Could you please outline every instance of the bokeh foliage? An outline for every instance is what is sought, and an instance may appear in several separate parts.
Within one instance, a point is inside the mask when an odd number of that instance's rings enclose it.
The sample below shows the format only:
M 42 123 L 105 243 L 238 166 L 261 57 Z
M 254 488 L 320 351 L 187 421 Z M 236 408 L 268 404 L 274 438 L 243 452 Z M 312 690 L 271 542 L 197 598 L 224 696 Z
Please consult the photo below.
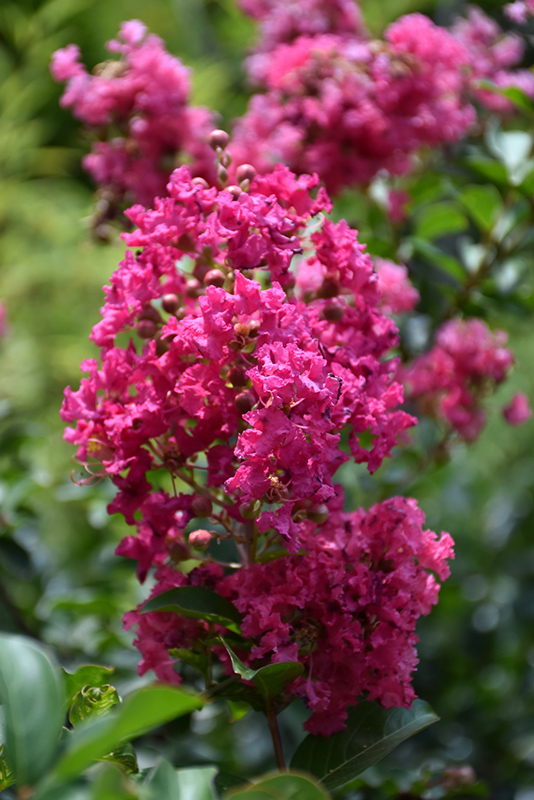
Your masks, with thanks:
M 71 448 L 63 442 L 58 412 L 64 386 L 78 384 L 80 360 L 97 355 L 87 338 L 102 298 L 101 289 L 124 252 L 119 240 L 105 246 L 93 241 L 84 222 L 91 213 L 92 187 L 79 166 L 85 146 L 70 115 L 58 107 L 60 91 L 48 75 L 49 54 L 72 41 L 79 43 L 86 63 L 92 66 L 107 57 L 103 46 L 124 19 L 139 17 L 193 68 L 193 101 L 217 109 L 224 125 L 245 108 L 247 95 L 241 64 L 255 28 L 229 0 L 5 0 L 0 6 L 0 298 L 7 308 L 9 333 L 0 344 L 0 629 L 34 634 L 54 646 L 65 665 L 90 660 L 115 664 L 122 685 L 134 684 L 137 656 L 121 626 L 120 616 L 144 595 L 133 577 L 133 566 L 112 554 L 124 530 L 122 520 L 107 517 L 105 507 L 113 493 L 110 485 L 78 486 L 71 482 Z M 346 192 L 335 212 L 358 227 L 372 254 L 406 258 L 423 298 L 416 326 L 404 331 L 406 347 L 414 349 L 457 304 L 509 332 L 518 362 L 514 375 L 492 400 L 490 421 L 480 440 L 470 447 L 452 442 L 448 459 L 428 465 L 426 457 L 440 437 L 429 423 L 421 426 L 412 444 L 371 480 L 362 468 L 342 471 L 354 508 L 396 492 L 417 496 L 431 528 L 449 530 L 457 542 L 453 576 L 443 588 L 439 607 L 420 626 L 420 667 L 415 679 L 416 691 L 432 704 L 443 720 L 358 782 L 351 797 L 380 797 L 398 794 L 398 787 L 431 797 L 432 774 L 442 768 L 471 763 L 492 797 L 510 800 L 531 785 L 534 766 L 534 505 L 534 425 L 510 430 L 497 411 L 517 389 L 534 396 L 534 350 L 532 346 L 532 311 L 534 304 L 531 210 L 534 167 L 520 179 L 495 145 L 495 130 L 489 126 L 485 137 L 442 155 L 426 154 L 420 174 L 404 183 L 414 198 L 410 222 L 400 230 L 391 228 L 381 208 L 379 197 Z M 141 757 L 149 761 L 158 750 L 176 765 L 217 762 L 231 772 L 251 775 L 270 765 L 270 744 L 260 717 L 254 714 L 228 728 L 228 709 L 214 704 L 188 720 L 181 718 L 141 745 Z M 484 221 L 469 204 L 469 188 L 482 186 L 495 199 L 486 212 L 512 215 L 512 232 L 527 223 L 524 237 L 474 291 L 464 295 L 474 249 L 484 238 Z M 372 31 L 378 32 L 402 13 L 422 9 L 444 24 L 463 4 L 412 0 L 367 1 L 361 4 Z M 284 715 L 284 735 L 291 750 L 298 743 L 303 709 Z M 528 112 L 520 122 L 509 120 L 508 129 L 518 125 L 530 136 L 534 115 Z M 484 9 L 499 13 L 500 4 L 487 2 Z M 524 156 L 532 154 L 532 138 Z

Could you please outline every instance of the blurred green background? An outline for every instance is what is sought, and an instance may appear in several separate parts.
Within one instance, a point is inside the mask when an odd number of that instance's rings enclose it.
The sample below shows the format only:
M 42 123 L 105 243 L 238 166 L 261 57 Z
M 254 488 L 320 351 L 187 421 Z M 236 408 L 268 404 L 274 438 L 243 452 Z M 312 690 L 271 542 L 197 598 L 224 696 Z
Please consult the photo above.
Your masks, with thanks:
M 88 337 L 102 300 L 102 288 L 124 252 L 119 241 L 105 246 L 92 241 L 86 224 L 92 209 L 93 188 L 79 166 L 85 147 L 74 119 L 57 104 L 62 91 L 47 74 L 51 52 L 71 42 L 78 43 L 89 67 L 107 58 L 104 43 L 115 35 L 121 20 L 138 17 L 166 40 L 169 49 L 193 68 L 193 102 L 215 108 L 223 125 L 245 109 L 247 99 L 241 62 L 254 34 L 254 25 L 240 13 L 234 0 L 0 0 L 0 298 L 7 310 L 8 331 L 0 346 L 0 629 L 30 633 L 53 645 L 65 666 L 89 661 L 116 665 L 120 688 L 136 684 L 137 653 L 121 627 L 120 616 L 147 594 L 135 581 L 133 565 L 112 553 L 126 529 L 119 518 L 108 519 L 105 509 L 113 493 L 110 483 L 81 488 L 70 481 L 72 448 L 62 441 L 63 426 L 58 415 L 65 385 L 78 386 L 80 360 L 97 355 Z M 497 412 L 517 389 L 534 395 L 534 349 L 532 345 L 532 256 L 524 255 L 513 291 L 496 291 L 492 284 L 475 299 L 475 313 L 488 316 L 494 326 L 509 330 L 518 363 L 515 374 L 491 401 L 490 422 L 475 446 L 455 445 L 449 462 L 410 477 L 415 460 L 402 454 L 372 480 L 361 469 L 342 472 L 351 504 L 367 506 L 385 493 L 405 491 L 419 498 L 430 528 L 450 531 L 456 541 L 456 560 L 436 610 L 420 624 L 420 667 L 415 676 L 416 691 L 433 705 L 443 721 L 409 743 L 357 786 L 350 797 L 396 796 L 404 779 L 409 798 L 409 780 L 424 768 L 472 764 L 482 781 L 478 789 L 499 800 L 534 800 L 534 424 L 512 430 Z M 165 752 L 176 765 L 217 761 L 236 774 L 251 774 L 272 765 L 270 743 L 263 721 L 254 714 L 230 728 L 225 708 L 214 705 L 186 722 L 181 721 L 142 743 L 141 753 Z M 422 10 L 444 24 L 463 9 L 463 3 L 399 0 L 362 3 L 369 26 L 377 35 L 388 22 L 409 11 Z M 354 192 L 343 197 L 343 209 L 374 253 L 391 254 L 393 245 L 376 208 Z M 422 314 L 433 326 L 440 312 L 424 283 L 433 281 L 433 266 L 414 256 L 410 268 L 424 290 Z M 429 193 L 420 192 L 419 207 L 454 193 L 457 182 L 483 180 L 473 175 L 450 175 Z M 298 741 L 303 709 L 283 714 L 288 748 Z M 434 436 L 431 425 L 421 426 L 420 440 Z M 486 10 L 500 12 L 500 3 L 485 3 Z M 453 253 L 454 247 L 445 239 L 443 248 Z M 448 161 L 435 167 L 446 171 Z

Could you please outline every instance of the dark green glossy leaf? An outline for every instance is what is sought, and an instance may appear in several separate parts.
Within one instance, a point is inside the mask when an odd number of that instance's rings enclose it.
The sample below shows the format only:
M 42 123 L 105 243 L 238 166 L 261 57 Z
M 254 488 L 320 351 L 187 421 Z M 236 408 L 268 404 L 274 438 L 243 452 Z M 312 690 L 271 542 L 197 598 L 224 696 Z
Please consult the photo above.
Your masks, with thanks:
M 66 700 L 67 706 L 70 706 L 74 698 L 82 688 L 87 686 L 94 687 L 101 687 L 105 684 L 109 684 L 109 678 L 114 671 L 114 668 L 94 665 L 84 665 L 76 670 L 74 673 L 70 673 L 64 669 L 63 670 L 66 686 Z
M 508 185 L 508 175 L 506 169 L 502 163 L 493 159 L 476 156 L 470 156 L 465 159 L 468 166 L 482 176 L 496 183 Z
M 289 772 L 281 774 L 277 774 L 255 782 L 252 786 L 231 791 L 225 796 L 225 800 L 232 798 L 243 798 L 243 800 L 329 800 L 329 796 L 324 788 L 309 776 Z
M 252 681 L 259 690 L 267 703 L 268 703 L 283 691 L 287 683 L 296 679 L 304 670 L 303 665 L 299 662 L 281 662 L 265 666 L 255 670 L 248 667 L 241 661 L 221 636 L 221 639 L 231 659 L 234 670 L 239 675 L 245 680 Z
M 161 760 L 149 775 L 145 785 L 149 790 L 151 800 L 216 800 L 214 781 L 218 768 L 210 766 L 176 769 L 167 760 Z
M 109 685 L 103 685 L 101 688 L 97 687 L 85 686 L 75 697 L 69 711 L 69 720 L 74 727 L 89 717 L 96 716 L 101 716 L 106 713 L 115 705 L 119 702 L 120 698 L 115 688 Z
M 91 800 L 138 800 L 141 796 L 134 783 L 127 778 L 120 770 L 110 765 L 108 768 L 101 770 L 92 783 Z
M 241 616 L 233 604 L 215 592 L 204 587 L 179 587 L 157 595 L 146 603 L 143 608 L 143 612 L 162 611 L 174 612 L 189 618 L 202 619 L 228 628 L 236 633 L 240 633 Z
M 430 241 L 436 238 L 453 233 L 457 233 L 466 229 L 468 225 L 465 215 L 457 203 L 450 201 L 444 201 L 427 206 L 418 212 L 415 223 L 415 237 Z
M 214 783 L 219 795 L 238 786 L 243 788 L 251 785 L 250 781 L 223 771 L 220 771 L 216 777 Z
M 478 185 L 471 185 L 464 188 L 458 197 L 467 210 L 470 216 L 477 226 L 483 231 L 488 232 L 493 228 L 503 210 L 503 202 L 500 194 L 496 187 L 490 184 L 482 186 Z
M 18 635 L 0 634 L 0 699 L 4 707 L 6 759 L 19 785 L 33 785 L 48 768 L 55 757 L 63 721 L 63 709 L 64 687 L 61 673 L 44 648 L 32 640 Z
M 0 792 L 7 788 L 14 783 L 14 776 L 9 767 L 3 755 L 4 746 L 2 744 L 0 747 Z
M 179 659 L 186 664 L 196 669 L 201 675 L 206 676 L 209 668 L 209 659 L 206 651 L 202 652 L 197 652 L 183 648 L 169 650 L 169 655 Z
M 89 720 L 75 730 L 67 742 L 65 749 L 54 770 L 54 778 L 62 780 L 66 780 L 78 775 L 94 761 L 111 752 L 122 742 L 128 741 L 157 726 L 200 708 L 203 704 L 201 698 L 174 687 L 156 684 L 139 690 L 128 697 L 122 705 L 105 716 L 94 720 Z
M 344 785 L 351 781 L 367 768 L 381 759 L 409 737 L 436 722 L 438 718 L 429 705 L 421 700 L 415 700 L 410 709 L 400 708 L 385 709 L 377 703 L 363 702 L 349 711 L 346 729 L 325 739 L 321 736 L 307 736 L 295 753 L 291 762 L 291 767 L 309 772 L 318 777 L 328 789 L 335 789 Z
M 100 759 L 101 761 L 115 764 L 119 766 L 122 770 L 128 774 L 134 774 L 139 772 L 137 757 L 134 749 L 130 743 L 128 742 L 120 745 L 111 752 Z
M 461 282 L 465 279 L 465 271 L 460 261 L 429 242 L 412 236 L 409 241 L 412 246 L 415 253 L 423 257 L 433 264 L 444 270 L 447 274 Z

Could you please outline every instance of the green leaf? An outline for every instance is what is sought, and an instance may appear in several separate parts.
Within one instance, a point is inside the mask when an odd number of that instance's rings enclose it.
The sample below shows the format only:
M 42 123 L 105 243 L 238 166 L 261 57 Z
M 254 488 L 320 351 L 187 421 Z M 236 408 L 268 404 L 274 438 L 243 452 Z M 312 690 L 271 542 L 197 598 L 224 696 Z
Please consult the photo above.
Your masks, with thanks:
M 524 111 L 530 112 L 534 112 L 534 104 L 529 96 L 517 86 L 512 86 L 505 88 L 499 87 L 487 79 L 483 79 L 478 82 L 480 88 L 500 95 L 510 100 L 518 108 Z
M 417 215 L 415 223 L 415 237 L 426 240 L 432 240 L 441 236 L 465 230 L 469 224 L 462 210 L 455 202 L 449 201 L 442 201 L 423 208 Z
M 44 648 L 32 640 L 18 635 L 0 634 L 0 699 L 4 707 L 6 755 L 7 762 L 19 785 L 33 785 L 48 768 L 53 760 L 57 750 L 59 737 L 63 725 L 64 691 L 62 675 Z
M 247 667 L 237 656 L 225 640 L 221 636 L 221 640 L 227 651 L 230 657 L 234 671 L 238 674 L 245 680 L 252 681 L 259 690 L 267 703 L 268 703 L 283 691 L 287 683 L 296 679 L 304 670 L 303 665 L 299 662 L 280 662 L 262 667 L 256 670 Z
M 490 184 L 482 186 L 480 185 L 471 185 L 464 188 L 458 197 L 477 226 L 483 231 L 488 232 L 492 230 L 503 210 L 503 202 L 500 194 L 496 187 Z
M 232 791 L 225 796 L 225 800 L 233 798 L 242 798 L 246 800 L 329 800 L 329 796 L 324 789 L 315 781 L 311 777 L 291 772 L 276 774 L 254 783 L 252 786 Z
M 439 719 L 428 704 L 420 700 L 415 700 L 410 709 L 400 708 L 384 709 L 380 704 L 364 701 L 349 711 L 346 729 L 325 739 L 321 736 L 307 736 L 295 753 L 291 762 L 291 767 L 309 772 L 318 777 L 328 789 L 334 789 L 349 783 L 367 768 L 381 759 L 409 737 L 434 723 Z
M 120 701 L 119 696 L 115 688 L 109 685 L 104 685 L 102 688 L 86 686 L 76 695 L 69 711 L 69 719 L 72 725 L 75 726 L 87 718 L 94 716 L 101 716 L 106 713 L 115 705 Z
M 521 130 L 503 131 L 496 125 L 488 125 L 486 133 L 486 141 L 489 149 L 504 165 L 507 171 L 511 185 L 518 186 L 532 169 L 532 162 L 529 157 L 532 151 L 534 138 L 530 133 Z
M 149 775 L 145 785 L 149 788 L 151 800 L 216 800 L 214 782 L 217 771 L 217 767 L 208 766 L 176 769 L 167 761 L 162 759 Z
M 465 161 L 468 166 L 479 174 L 495 183 L 508 185 L 508 175 L 506 169 L 502 163 L 493 159 L 476 156 L 468 156 Z
M 204 587 L 193 586 L 191 587 L 180 587 L 161 593 L 150 600 L 143 606 L 143 612 L 162 611 L 174 612 L 189 618 L 202 619 L 225 627 L 240 634 L 241 615 L 232 603 L 213 591 Z
M 15 780 L 14 776 L 7 763 L 3 755 L 4 746 L 0 744 L 0 792 L 7 788 L 13 784 Z
M 241 788 L 253 785 L 248 780 L 223 771 L 220 771 L 216 777 L 214 782 L 216 790 L 220 794 L 222 794 L 228 790 L 233 789 L 239 786 Z
M 67 780 L 82 773 L 92 762 L 101 758 L 115 749 L 119 744 L 130 740 L 155 727 L 200 708 L 203 704 L 201 698 L 174 687 L 156 684 L 139 690 L 128 697 L 120 707 L 105 716 L 94 720 L 90 719 L 76 729 L 68 739 L 65 749 L 54 770 L 54 779 L 59 780 Z
M 122 770 L 128 774 L 134 774 L 139 772 L 137 757 L 134 749 L 130 743 L 127 742 L 121 745 L 120 745 L 111 752 L 102 757 L 100 760 L 118 765 Z
M 66 704 L 70 707 L 75 696 L 81 690 L 86 686 L 95 687 L 101 687 L 105 684 L 109 684 L 109 678 L 114 671 L 114 667 L 106 667 L 94 665 L 84 665 L 76 670 L 73 674 L 64 669 L 63 670 L 66 686 Z
M 411 244 L 413 251 L 426 259 L 431 263 L 437 266 L 457 280 L 462 283 L 465 279 L 465 271 L 460 261 L 454 257 L 446 253 L 436 246 L 425 240 L 412 237 L 407 241 Z
M 90 796 L 91 800 L 137 800 L 140 796 L 135 786 L 121 771 L 114 767 L 110 766 L 99 773 L 93 781 L 91 794 Z M 164 795 L 161 800 L 165 800 Z M 171 795 L 168 799 L 171 800 Z

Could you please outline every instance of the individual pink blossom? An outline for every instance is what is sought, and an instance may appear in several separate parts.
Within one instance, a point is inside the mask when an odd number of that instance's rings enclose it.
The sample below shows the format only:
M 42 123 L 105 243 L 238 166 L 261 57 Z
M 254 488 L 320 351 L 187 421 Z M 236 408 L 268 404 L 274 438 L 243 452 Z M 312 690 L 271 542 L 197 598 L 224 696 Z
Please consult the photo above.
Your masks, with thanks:
M 532 411 L 530 407 L 528 397 L 523 393 L 516 393 L 509 404 L 502 409 L 503 416 L 509 424 L 514 426 L 521 425 L 530 419 L 532 415 Z
M 478 83 L 481 79 L 489 80 L 501 89 L 512 87 L 521 88 L 529 97 L 534 97 L 534 74 L 529 70 L 513 69 L 522 59 L 524 47 L 523 40 L 515 34 L 505 34 L 497 23 L 476 6 L 469 6 L 466 18 L 458 19 L 452 29 L 452 33 L 466 48 L 470 55 L 471 79 L 471 88 L 478 100 L 493 111 L 504 112 L 511 111 L 514 107 L 511 101 L 497 93 L 479 88 Z
M 483 405 L 484 397 L 505 379 L 514 361 L 513 353 L 504 347 L 508 336 L 502 331 L 492 332 L 482 320 L 476 319 L 465 320 L 455 319 L 444 324 L 437 332 L 435 345 L 426 353 L 415 359 L 411 365 L 401 368 L 398 375 L 405 385 L 408 399 L 416 400 L 424 412 L 447 422 L 466 442 L 477 439 L 485 423 L 486 415 Z
M 108 50 L 119 55 L 119 61 L 111 60 L 95 68 L 91 75 L 79 61 L 80 55 L 78 47 L 72 44 L 54 54 L 51 69 L 55 80 L 68 84 L 60 102 L 63 107 L 71 108 L 74 115 L 84 123 L 95 139 L 91 152 L 82 162 L 102 192 L 100 204 L 106 204 L 110 217 L 116 208 L 136 202 L 151 205 L 156 196 L 164 195 L 170 174 L 183 160 L 190 164 L 193 175 L 214 178 L 213 152 L 205 140 L 214 126 L 212 114 L 207 109 L 189 106 L 190 86 L 189 71 L 181 61 L 167 53 L 160 38 L 147 32 L 145 26 L 136 19 L 122 24 L 119 39 L 107 43 Z
M 405 313 L 413 311 L 420 299 L 418 291 L 414 288 L 409 279 L 407 268 L 403 265 L 398 265 L 389 260 L 378 258 L 375 262 L 375 268 L 377 272 L 379 288 L 382 295 L 381 307 L 386 314 L 397 313 Z
M 382 168 L 395 175 L 407 172 L 412 166 L 412 155 L 418 148 L 454 141 L 464 136 L 475 120 L 474 110 L 465 97 L 465 74 L 470 58 L 466 48 L 447 31 L 438 27 L 420 13 L 401 18 L 387 29 L 384 42 L 331 34 L 300 36 L 289 44 L 280 44 L 271 51 L 255 56 L 249 65 L 252 79 L 265 88 L 265 93 L 255 95 L 245 116 L 238 122 L 230 149 L 236 164 L 250 162 L 261 172 L 269 172 L 277 161 L 285 162 L 296 172 L 317 172 L 330 192 L 337 192 L 346 185 L 368 183 Z

